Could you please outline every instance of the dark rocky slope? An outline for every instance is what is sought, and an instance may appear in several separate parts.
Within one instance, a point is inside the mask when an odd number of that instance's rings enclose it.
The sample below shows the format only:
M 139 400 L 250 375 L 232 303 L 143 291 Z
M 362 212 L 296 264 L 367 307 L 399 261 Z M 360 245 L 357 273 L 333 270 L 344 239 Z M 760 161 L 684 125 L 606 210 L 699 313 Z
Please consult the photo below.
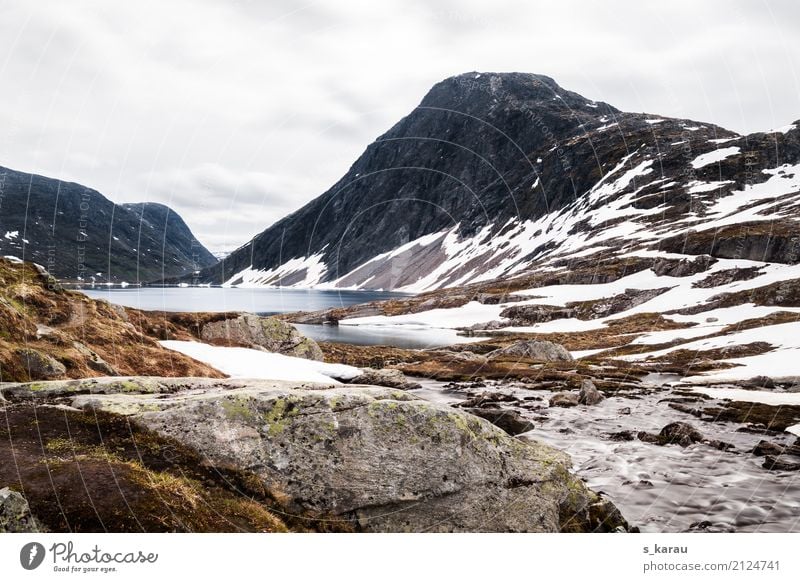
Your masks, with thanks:
M 344 177 L 320 197 L 269 228 L 220 263 L 202 271 L 200 279 L 207 282 L 294 285 L 303 286 L 335 281 L 340 287 L 431 289 L 524 272 L 542 262 L 590 245 L 593 239 L 607 244 L 630 245 L 629 232 L 638 230 L 649 235 L 648 245 L 671 251 L 724 256 L 762 256 L 765 243 L 770 245 L 769 261 L 797 262 L 796 245 L 785 239 L 796 226 L 796 199 L 776 196 L 778 215 L 769 222 L 777 227 L 764 236 L 762 218 L 749 216 L 754 228 L 727 228 L 719 239 L 715 229 L 693 237 L 685 250 L 682 243 L 687 229 L 703 230 L 717 200 L 774 177 L 764 171 L 800 161 L 800 139 L 796 130 L 742 136 L 711 124 L 620 111 L 605 103 L 596 103 L 564 89 L 547 76 L 527 74 L 466 74 L 444 80 L 433 88 L 414 111 L 369 146 Z M 737 153 L 714 160 L 715 150 L 734 148 Z M 698 161 L 703 154 L 711 154 L 710 163 Z
M 199 243 L 181 217 L 163 204 L 145 203 L 116 205 L 98 192 L 85 186 L 0 167 L 0 253 L 39 263 L 59 279 L 105 282 L 144 282 L 187 274 L 213 264 L 215 259 L 205 247 Z

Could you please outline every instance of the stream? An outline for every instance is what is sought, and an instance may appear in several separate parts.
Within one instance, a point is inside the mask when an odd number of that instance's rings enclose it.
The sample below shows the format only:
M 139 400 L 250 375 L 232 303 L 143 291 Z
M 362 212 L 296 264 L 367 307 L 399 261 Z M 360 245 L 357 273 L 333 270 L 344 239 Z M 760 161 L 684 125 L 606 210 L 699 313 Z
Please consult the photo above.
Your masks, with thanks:
M 661 378 L 654 378 L 646 384 L 652 391 L 644 391 L 634 397 L 612 396 L 595 406 L 547 407 L 552 391 L 527 389 L 518 384 L 498 385 L 470 390 L 469 395 L 487 391 L 498 391 L 524 398 L 541 397 L 542 401 L 528 400 L 535 408 L 512 407 L 536 424 L 536 428 L 520 437 L 536 439 L 571 454 L 574 470 L 592 489 L 603 493 L 614 502 L 629 522 L 644 532 L 710 531 L 715 532 L 800 532 L 800 476 L 797 472 L 769 471 L 760 466 L 764 459 L 749 453 L 761 439 L 784 444 L 795 440 L 793 435 L 766 436 L 736 430 L 743 425 L 726 422 L 706 422 L 671 408 L 662 400 L 672 395 L 672 387 Z M 627 430 L 657 433 L 666 425 L 678 421 L 688 422 L 707 437 L 733 444 L 736 452 L 718 450 L 706 444 L 697 443 L 684 448 L 678 445 L 659 446 L 638 440 L 614 441 L 607 434 Z M 424 386 L 414 392 L 421 397 L 440 403 L 453 404 L 465 398 L 468 394 L 447 390 L 444 383 L 415 379 Z

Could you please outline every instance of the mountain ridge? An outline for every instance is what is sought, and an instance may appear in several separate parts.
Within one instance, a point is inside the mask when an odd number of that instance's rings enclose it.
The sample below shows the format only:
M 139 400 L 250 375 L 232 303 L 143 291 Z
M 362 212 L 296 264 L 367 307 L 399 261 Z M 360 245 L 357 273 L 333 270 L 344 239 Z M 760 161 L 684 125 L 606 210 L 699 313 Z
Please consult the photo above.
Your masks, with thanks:
M 0 253 L 41 264 L 56 277 L 68 281 L 114 283 L 128 282 L 141 283 L 190 273 L 215 262 L 214 257 L 194 236 L 182 218 L 173 210 L 162 204 L 149 202 L 125 204 L 115 204 L 98 191 L 78 183 L 0 167 Z
M 422 291 L 517 274 L 576 246 L 605 241 L 622 244 L 629 233 L 651 229 L 655 239 L 681 234 L 681 220 L 695 226 L 717 199 L 770 179 L 764 172 L 800 160 L 797 132 L 742 135 L 708 123 L 621 111 L 608 104 L 588 99 L 562 88 L 548 76 L 520 73 L 474 73 L 453 76 L 435 85 L 416 108 L 368 146 L 343 177 L 319 197 L 266 229 L 223 261 L 200 272 L 201 282 L 229 285 L 392 289 Z M 714 159 L 715 152 L 735 148 L 737 154 Z M 629 218 L 615 234 L 612 222 Z

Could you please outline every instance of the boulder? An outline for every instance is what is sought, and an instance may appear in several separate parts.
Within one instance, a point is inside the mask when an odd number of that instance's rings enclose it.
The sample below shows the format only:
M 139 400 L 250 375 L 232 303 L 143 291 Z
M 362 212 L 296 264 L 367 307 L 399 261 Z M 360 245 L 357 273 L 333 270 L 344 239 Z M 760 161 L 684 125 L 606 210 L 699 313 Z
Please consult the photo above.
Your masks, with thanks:
M 99 388 L 111 379 L 96 379 L 84 389 L 74 385 L 64 400 L 75 408 L 123 414 L 140 429 L 152 431 L 199 454 L 212 466 L 249 475 L 294 514 L 317 515 L 348 521 L 360 531 L 507 531 L 511 532 L 612 531 L 629 528 L 616 509 L 569 472 L 570 457 L 537 441 L 524 442 L 511 437 L 487 421 L 447 405 L 428 402 L 403 391 L 382 387 L 329 386 L 252 380 L 145 379 L 141 394 L 132 389 L 139 380 L 131 377 L 124 392 Z
M 95 352 L 80 342 L 74 341 L 73 345 L 77 351 L 83 355 L 86 359 L 87 365 L 92 369 L 106 375 L 113 376 L 118 374 L 113 367 L 109 365 L 106 361 Z
M 66 373 L 66 368 L 61 362 L 46 354 L 30 348 L 17 349 L 17 354 L 20 359 L 22 365 L 28 372 L 32 380 L 56 378 L 62 376 Z
M 43 529 L 37 521 L 31 514 L 28 503 L 24 496 L 17 492 L 5 487 L 0 490 L 0 533 L 32 533 L 41 532 Z
M 303 336 L 293 325 L 271 317 L 265 317 L 249 314 L 243 314 L 235 318 L 203 324 L 200 333 L 201 340 L 218 345 L 245 346 L 296 357 L 321 361 L 323 357 L 322 351 L 314 340 Z
M 406 390 L 421 388 L 420 384 L 409 381 L 402 371 L 389 368 L 376 369 L 372 368 L 362 368 L 362 374 L 349 381 L 352 384 L 362 384 L 395 388 Z
M 500 357 L 518 357 L 547 362 L 554 361 L 573 361 L 574 359 L 568 350 L 561 345 L 556 343 L 544 340 L 532 340 L 530 341 L 522 341 L 516 342 L 507 347 L 492 351 L 487 355 L 490 359 Z
M 756 456 L 767 456 L 765 455 L 779 456 L 785 452 L 785 447 L 769 441 L 762 440 L 752 449 L 752 454 Z
M 800 471 L 800 462 L 795 462 L 786 460 L 781 457 L 777 457 L 770 455 L 766 455 L 762 467 L 769 470 L 782 471 Z
M 579 403 L 579 396 L 572 392 L 564 391 L 554 394 L 550 399 L 548 404 L 552 407 L 568 407 L 577 406 Z
M 495 403 L 502 402 L 519 402 L 518 398 L 512 395 L 501 392 L 491 391 L 486 391 L 453 405 L 457 407 L 470 408 L 479 408 L 487 406 L 496 406 Z
M 590 405 L 595 405 L 601 402 L 605 399 L 605 396 L 599 392 L 593 382 L 589 379 L 584 379 L 578 397 L 579 404 Z
M 687 423 L 681 422 L 675 422 L 664 426 L 658 435 L 645 432 L 640 432 L 638 435 L 639 440 L 650 443 L 662 446 L 670 444 L 677 444 L 682 447 L 686 447 L 692 444 L 705 441 L 705 437 L 696 429 Z
M 496 408 L 465 408 L 467 412 L 489 421 L 494 425 L 500 428 L 510 435 L 515 436 L 529 431 L 535 428 L 534 424 L 521 416 L 519 412 L 512 410 Z

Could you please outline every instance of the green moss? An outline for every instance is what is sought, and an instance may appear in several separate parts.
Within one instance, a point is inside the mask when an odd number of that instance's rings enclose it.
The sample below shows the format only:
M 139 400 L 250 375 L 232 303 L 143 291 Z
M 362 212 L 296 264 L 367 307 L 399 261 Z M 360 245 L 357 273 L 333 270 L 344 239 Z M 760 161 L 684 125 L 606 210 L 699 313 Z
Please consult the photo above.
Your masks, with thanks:
M 281 398 L 274 401 L 272 408 L 268 412 L 264 414 L 264 419 L 268 426 L 268 432 L 269 436 L 274 437 L 278 436 L 284 431 L 288 424 L 287 411 L 288 404 L 288 399 L 284 398 Z
M 54 438 L 45 443 L 45 450 L 58 454 L 66 452 L 70 452 L 73 450 L 74 444 L 71 440 L 64 438 Z
M 120 387 L 122 392 L 129 393 L 138 393 L 143 391 L 143 386 L 135 381 L 125 380 L 118 383 Z
M 250 405 L 250 399 L 245 397 L 234 397 L 223 400 L 221 404 L 225 412 L 226 417 L 231 420 L 251 421 L 256 417 Z

